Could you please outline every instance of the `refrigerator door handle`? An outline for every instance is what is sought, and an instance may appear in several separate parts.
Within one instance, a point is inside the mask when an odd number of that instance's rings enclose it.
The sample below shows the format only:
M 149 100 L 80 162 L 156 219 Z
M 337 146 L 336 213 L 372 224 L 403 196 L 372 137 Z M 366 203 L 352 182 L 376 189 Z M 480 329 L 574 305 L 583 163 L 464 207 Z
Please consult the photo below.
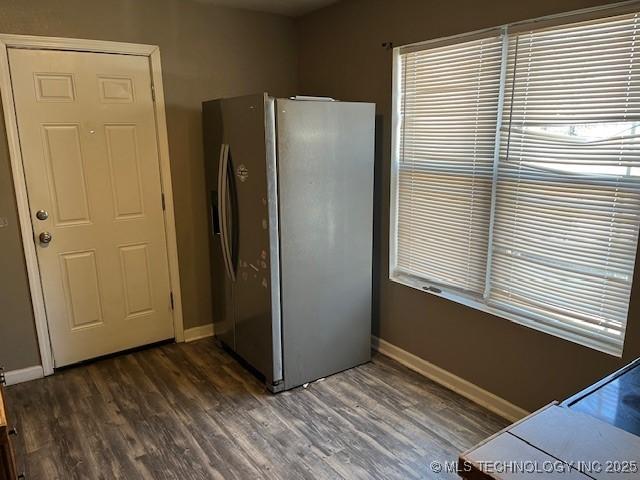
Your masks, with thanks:
M 218 204 L 220 224 L 220 233 L 223 257 L 228 276 L 233 281 L 235 281 L 235 273 L 231 261 L 231 254 L 229 242 L 227 206 L 228 192 L 228 174 L 229 144 L 221 144 L 218 178 Z

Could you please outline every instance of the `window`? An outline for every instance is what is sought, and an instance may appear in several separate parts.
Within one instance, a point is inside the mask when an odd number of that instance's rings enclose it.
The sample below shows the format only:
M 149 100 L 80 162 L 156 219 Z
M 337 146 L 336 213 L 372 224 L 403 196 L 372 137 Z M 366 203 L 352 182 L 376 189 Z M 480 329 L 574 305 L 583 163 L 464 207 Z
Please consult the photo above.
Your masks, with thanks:
M 396 48 L 395 55 L 395 123 L 393 156 L 390 275 L 392 279 L 617 356 L 622 353 L 637 248 L 640 219 L 640 59 L 639 14 L 630 14 L 543 28 L 519 24 L 460 38 Z

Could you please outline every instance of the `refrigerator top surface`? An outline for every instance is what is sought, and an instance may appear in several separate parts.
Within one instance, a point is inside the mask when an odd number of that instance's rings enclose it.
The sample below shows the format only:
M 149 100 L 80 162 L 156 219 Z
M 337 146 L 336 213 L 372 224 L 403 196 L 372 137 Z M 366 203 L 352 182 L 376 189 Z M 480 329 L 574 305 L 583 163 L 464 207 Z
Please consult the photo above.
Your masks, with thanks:
M 264 98 L 265 104 L 269 101 L 292 101 L 299 102 L 320 103 L 349 104 L 363 104 L 374 105 L 376 104 L 371 102 L 349 101 L 344 101 L 330 97 L 323 96 L 301 95 L 296 95 L 288 97 L 276 97 L 270 95 L 266 92 L 255 94 L 245 95 L 234 97 L 219 98 L 206 101 L 202 103 L 216 102 L 228 100 L 233 101 L 244 99 L 249 100 L 255 100 L 261 96 Z

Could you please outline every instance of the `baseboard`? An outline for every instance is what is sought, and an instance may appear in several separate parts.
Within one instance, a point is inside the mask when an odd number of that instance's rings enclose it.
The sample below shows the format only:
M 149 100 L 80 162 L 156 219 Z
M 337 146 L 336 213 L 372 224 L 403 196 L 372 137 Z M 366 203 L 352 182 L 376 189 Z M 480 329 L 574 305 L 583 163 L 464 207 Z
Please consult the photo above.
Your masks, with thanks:
M 184 341 L 189 342 L 213 336 L 214 332 L 213 325 L 212 323 L 184 330 Z
M 514 422 L 526 416 L 531 413 L 466 380 L 386 341 L 372 335 L 372 347 L 379 352 L 397 361 L 407 367 L 463 396 L 508 420 Z
M 45 377 L 44 376 L 43 366 L 37 365 L 39 366 L 34 366 L 16 370 L 8 371 L 4 374 L 7 386 L 41 378 Z

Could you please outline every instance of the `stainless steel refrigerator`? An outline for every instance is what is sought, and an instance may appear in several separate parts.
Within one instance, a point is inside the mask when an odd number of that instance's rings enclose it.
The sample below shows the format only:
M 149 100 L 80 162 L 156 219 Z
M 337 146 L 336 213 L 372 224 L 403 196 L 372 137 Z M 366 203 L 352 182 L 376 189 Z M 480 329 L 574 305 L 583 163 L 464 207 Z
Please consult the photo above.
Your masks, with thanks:
M 287 99 L 260 94 L 203 102 L 203 117 L 205 158 L 210 209 L 210 239 L 215 335 L 262 377 L 270 390 L 276 392 L 292 388 L 370 361 L 372 266 L 372 222 L 374 159 L 374 104 L 345 102 L 299 97 Z

